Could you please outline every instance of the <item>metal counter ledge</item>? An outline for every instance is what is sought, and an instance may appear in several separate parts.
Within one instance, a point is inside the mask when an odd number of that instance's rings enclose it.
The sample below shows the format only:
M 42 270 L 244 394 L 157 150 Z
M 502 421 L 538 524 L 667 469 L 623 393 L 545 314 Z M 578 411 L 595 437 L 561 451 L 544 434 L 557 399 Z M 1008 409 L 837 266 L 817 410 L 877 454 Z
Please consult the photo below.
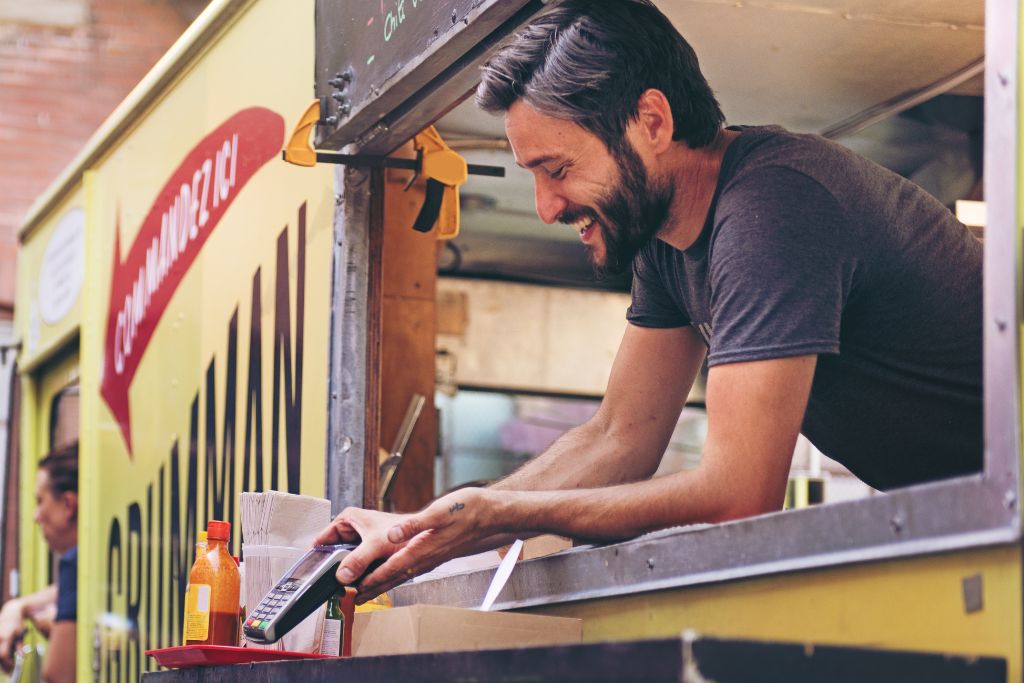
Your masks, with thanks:
M 975 504 L 966 505 L 965 491 L 987 487 L 981 477 L 973 476 L 920 485 L 865 499 L 773 513 L 726 523 L 671 528 L 612 545 L 578 547 L 518 564 L 492 608 L 496 610 L 525 609 L 799 571 L 1011 543 L 1018 537 L 1016 527 L 1005 523 L 1006 512 L 998 495 L 975 496 Z M 394 605 L 432 604 L 477 609 L 485 595 L 494 573 L 492 568 L 406 583 L 389 592 Z M 948 510 L 961 511 L 950 517 Z
M 546 681 L 572 683 L 591 682 L 626 683 L 630 682 L 735 683 L 762 681 L 857 683 L 870 680 L 874 683 L 915 681 L 975 683 L 1007 681 L 1006 663 L 1003 659 L 954 657 L 940 655 L 839 647 L 712 639 L 687 634 L 675 639 L 501 650 L 282 662 L 191 669 L 143 674 L 142 683 L 278 683 L 301 680 L 305 683 L 336 681 L 351 683 L 393 681 L 420 683 L 448 681 L 501 682 Z

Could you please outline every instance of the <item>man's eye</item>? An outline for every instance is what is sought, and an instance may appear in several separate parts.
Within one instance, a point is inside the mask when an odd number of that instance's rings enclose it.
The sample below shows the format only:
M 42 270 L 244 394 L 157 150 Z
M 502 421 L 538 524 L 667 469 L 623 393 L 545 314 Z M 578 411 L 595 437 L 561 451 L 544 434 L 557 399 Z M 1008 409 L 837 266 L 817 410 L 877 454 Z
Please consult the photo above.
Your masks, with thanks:
M 563 165 L 549 172 L 549 176 L 553 179 L 560 179 L 565 176 L 567 165 Z

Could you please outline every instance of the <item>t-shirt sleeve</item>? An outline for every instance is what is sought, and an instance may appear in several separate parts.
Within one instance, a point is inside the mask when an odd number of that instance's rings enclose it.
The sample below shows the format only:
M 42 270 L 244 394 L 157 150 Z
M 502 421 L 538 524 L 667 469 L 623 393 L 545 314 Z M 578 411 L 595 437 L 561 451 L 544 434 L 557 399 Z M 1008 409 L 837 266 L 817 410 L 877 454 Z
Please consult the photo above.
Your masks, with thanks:
M 839 353 L 841 315 L 853 285 L 856 267 L 846 215 L 830 192 L 812 178 L 792 169 L 769 166 L 738 179 L 721 196 L 710 258 L 711 310 L 713 334 L 708 357 L 709 365 L 815 354 Z
M 58 565 L 57 610 L 55 621 L 75 621 L 77 617 L 77 547 L 65 553 L 60 559 Z
M 631 303 L 627 311 L 627 321 L 640 327 L 659 328 L 668 328 L 681 327 L 689 324 L 689 318 L 672 299 L 666 289 L 661 275 L 656 267 L 652 252 L 653 247 L 649 244 L 640 250 L 633 261 L 633 276 L 631 288 Z

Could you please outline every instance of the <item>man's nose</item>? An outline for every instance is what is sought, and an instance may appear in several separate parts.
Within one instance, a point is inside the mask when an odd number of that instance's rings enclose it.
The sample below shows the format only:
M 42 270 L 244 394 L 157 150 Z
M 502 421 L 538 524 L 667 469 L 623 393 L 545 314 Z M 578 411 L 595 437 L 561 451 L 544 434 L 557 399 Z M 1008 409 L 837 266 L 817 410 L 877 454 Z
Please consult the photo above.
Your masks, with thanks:
M 549 179 L 542 177 L 535 179 L 535 201 L 537 214 L 542 221 L 547 224 L 553 224 L 567 207 L 568 203 L 563 197 L 552 188 Z

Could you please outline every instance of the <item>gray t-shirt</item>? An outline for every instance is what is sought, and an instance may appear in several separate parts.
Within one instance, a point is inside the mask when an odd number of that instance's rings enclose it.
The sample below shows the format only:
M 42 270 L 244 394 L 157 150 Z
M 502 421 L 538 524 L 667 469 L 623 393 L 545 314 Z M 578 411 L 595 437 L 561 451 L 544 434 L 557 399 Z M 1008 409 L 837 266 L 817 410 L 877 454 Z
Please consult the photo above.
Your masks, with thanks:
M 726 150 L 712 205 L 701 236 L 683 252 L 653 239 L 636 256 L 629 322 L 642 327 L 694 326 L 708 343 L 708 365 L 817 354 L 818 361 L 802 431 L 823 453 L 843 463 L 867 484 L 882 490 L 981 470 L 982 464 L 982 246 L 942 204 L 911 182 L 818 136 L 792 134 L 778 127 L 746 127 Z

